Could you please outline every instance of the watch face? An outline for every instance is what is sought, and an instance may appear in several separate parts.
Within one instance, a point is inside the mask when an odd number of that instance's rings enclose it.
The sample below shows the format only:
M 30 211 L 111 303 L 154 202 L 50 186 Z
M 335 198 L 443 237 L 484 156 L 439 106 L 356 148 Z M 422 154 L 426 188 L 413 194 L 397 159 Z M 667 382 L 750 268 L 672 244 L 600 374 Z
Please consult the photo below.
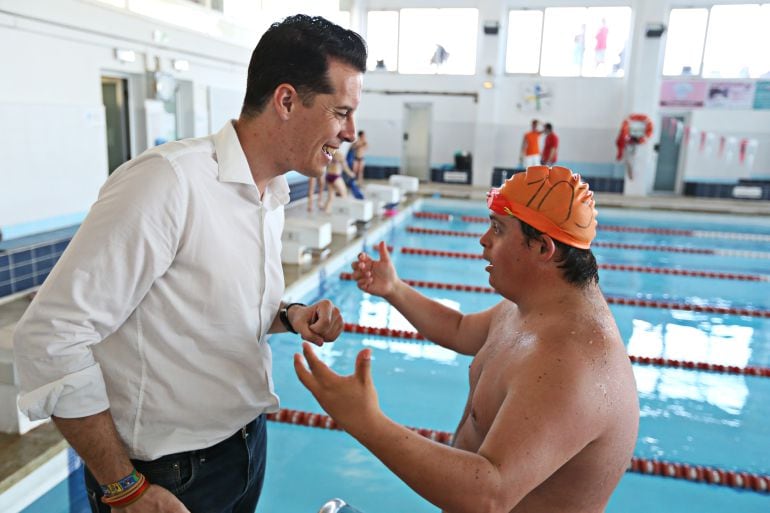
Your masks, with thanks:
M 177 84 L 175 78 L 170 74 L 162 72 L 155 73 L 155 87 L 156 99 L 163 101 L 168 101 L 174 98 Z

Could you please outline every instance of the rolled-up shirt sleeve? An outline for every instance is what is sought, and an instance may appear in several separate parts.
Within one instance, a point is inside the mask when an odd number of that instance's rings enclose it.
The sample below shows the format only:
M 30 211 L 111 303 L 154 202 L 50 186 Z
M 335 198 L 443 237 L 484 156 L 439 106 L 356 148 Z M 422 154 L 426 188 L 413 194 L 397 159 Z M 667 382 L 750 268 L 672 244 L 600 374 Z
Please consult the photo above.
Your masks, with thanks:
M 106 410 L 110 406 L 102 372 L 91 348 L 118 329 L 135 309 L 157 278 L 167 270 L 177 249 L 185 204 L 185 192 L 178 179 L 176 169 L 160 155 L 143 158 L 114 173 L 103 187 L 95 204 L 18 324 L 14 334 L 14 355 L 20 393 L 19 407 L 32 421 L 54 415 L 65 418 L 85 417 Z
M 66 418 L 76 418 L 96 414 L 109 408 L 109 403 L 102 374 L 99 364 L 95 364 L 78 372 L 63 376 L 62 378 L 44 385 L 21 395 L 19 399 L 19 408 L 32 420 L 38 420 L 46 418 L 54 414 L 59 417 Z

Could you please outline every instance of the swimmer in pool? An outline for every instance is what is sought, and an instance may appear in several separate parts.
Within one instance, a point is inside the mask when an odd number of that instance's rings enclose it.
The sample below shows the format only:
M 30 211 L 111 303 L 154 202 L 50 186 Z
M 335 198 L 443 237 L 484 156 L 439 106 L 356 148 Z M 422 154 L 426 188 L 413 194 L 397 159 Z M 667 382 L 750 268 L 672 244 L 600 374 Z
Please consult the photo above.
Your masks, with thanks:
M 470 389 L 465 408 L 450 447 L 427 439 L 392 421 L 380 409 L 371 374 L 371 348 L 359 352 L 352 376 L 336 375 L 304 344 L 304 357 L 295 354 L 295 369 L 299 378 L 337 423 L 366 447 L 419 495 L 446 512 L 602 512 L 631 460 L 637 436 L 639 411 L 635 382 L 628 356 L 611 312 L 598 285 L 597 265 L 590 248 L 597 226 L 593 195 L 587 184 L 565 167 L 532 166 L 489 192 L 490 226 L 480 239 L 490 284 L 503 298 L 496 306 L 478 313 L 462 314 L 422 295 L 399 279 L 385 244 L 380 242 L 378 261 L 362 253 L 352 267 L 360 290 L 385 298 L 430 341 L 474 358 L 469 370 Z

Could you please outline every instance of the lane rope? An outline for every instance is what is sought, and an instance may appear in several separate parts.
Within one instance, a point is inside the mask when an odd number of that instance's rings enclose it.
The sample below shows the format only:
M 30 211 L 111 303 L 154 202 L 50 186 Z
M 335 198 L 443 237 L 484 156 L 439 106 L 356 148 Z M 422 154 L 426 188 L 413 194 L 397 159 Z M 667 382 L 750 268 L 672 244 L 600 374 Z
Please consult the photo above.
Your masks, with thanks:
M 638 244 L 594 241 L 591 246 L 612 249 L 625 249 L 636 250 L 709 255 L 736 257 L 759 259 L 770 259 L 770 252 L 727 249 L 693 248 L 678 246 L 673 246 Z M 408 226 L 405 230 L 409 233 L 415 233 L 427 235 L 432 235 L 480 238 L 483 234 L 480 233 L 449 230 L 432 229 L 412 226 Z
M 599 269 L 656 274 L 695 277 L 733 280 L 759 282 L 770 282 L 770 275 L 725 272 L 677 269 L 625 264 L 598 264 Z M 401 247 L 401 252 L 406 254 L 430 256 L 475 259 L 482 259 L 482 255 L 475 253 L 464 253 L 418 248 Z
M 761 318 L 770 318 L 770 310 L 747 308 L 728 307 L 682 302 L 619 296 L 605 295 L 605 299 L 608 304 L 614 305 L 633 306 L 703 313 L 710 313 L 722 315 L 731 315 Z M 494 289 L 490 287 L 464 284 L 452 284 L 419 280 L 404 280 L 404 282 L 414 287 L 468 292 L 495 293 Z M 352 279 L 352 273 L 341 273 L 340 278 L 347 281 Z
M 597 229 L 603 231 L 633 233 L 646 233 L 664 235 L 704 238 L 711 238 L 735 240 L 742 240 L 764 242 L 770 242 L 770 234 L 747 233 L 701 230 L 693 230 L 647 227 L 615 225 L 606 225 L 598 224 Z M 414 212 L 413 216 L 417 218 L 422 218 L 447 221 L 451 221 L 453 217 L 451 214 L 427 212 Z M 488 223 L 489 219 L 482 216 L 460 216 L 461 221 L 469 223 Z
M 633 456 L 626 471 L 646 475 L 650 475 L 741 489 L 762 493 L 767 493 L 770 489 L 770 476 L 753 473 L 722 469 L 722 468 L 651 459 Z M 282 408 L 277 412 L 265 415 L 268 421 L 329 430 L 342 430 L 329 415 L 291 409 Z M 424 437 L 446 445 L 450 445 L 453 437 L 450 432 L 424 428 L 406 427 L 411 431 Z
M 747 366 L 743 367 L 705 362 L 672 359 L 660 357 L 652 357 L 629 355 L 630 362 L 642 365 L 649 365 L 719 373 L 763 377 L 770 377 L 770 368 L 758 366 Z M 422 341 L 428 340 L 417 331 L 392 329 L 384 327 L 365 326 L 351 323 L 344 323 L 343 330 L 347 333 L 368 335 Z

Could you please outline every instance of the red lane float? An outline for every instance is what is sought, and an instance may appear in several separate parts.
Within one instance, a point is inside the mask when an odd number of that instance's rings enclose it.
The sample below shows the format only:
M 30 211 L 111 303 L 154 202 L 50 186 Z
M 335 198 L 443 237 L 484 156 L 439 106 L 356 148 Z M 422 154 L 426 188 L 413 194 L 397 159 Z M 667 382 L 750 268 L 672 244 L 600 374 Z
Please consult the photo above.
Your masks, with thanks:
M 770 377 L 770 368 L 755 366 L 740 367 L 736 366 L 703 362 L 670 359 L 661 357 L 649 357 L 629 355 L 629 359 L 634 363 L 645 365 L 652 365 L 693 370 L 762 377 Z M 352 333 L 413 340 L 427 340 L 418 331 L 400 330 L 381 327 L 364 326 L 351 323 L 344 323 L 343 330 L 347 333 Z
M 648 475 L 654 475 L 669 478 L 680 479 L 741 489 L 763 493 L 767 493 L 770 489 L 770 476 L 752 473 L 721 469 L 709 466 L 696 465 L 637 457 L 633 457 L 628 471 Z
M 770 476 L 752 473 L 729 470 L 709 466 L 691 465 L 686 463 L 672 462 L 661 460 L 654 460 L 638 457 L 633 457 L 626 471 L 649 475 L 653 475 L 742 489 L 763 493 L 767 493 L 770 488 Z M 281 409 L 277 412 L 265 415 L 269 421 L 330 430 L 342 430 L 329 415 L 290 409 Z M 408 427 L 411 431 L 441 444 L 450 445 L 453 437 L 451 432 L 423 428 Z
M 705 305 L 639 298 L 605 295 L 605 299 L 609 304 L 655 308 L 672 310 L 691 311 L 702 313 L 712 313 L 722 315 L 735 315 L 762 318 L 770 318 L 770 310 L 765 310 Z M 408 285 L 425 288 L 473 292 L 494 293 L 494 288 L 461 284 L 451 284 L 418 280 L 404 280 Z M 344 280 L 351 280 L 353 276 L 349 273 L 341 273 L 340 278 Z
M 453 217 L 452 215 L 444 213 L 422 212 L 414 212 L 413 215 L 414 217 L 419 218 L 432 219 L 437 220 L 450 221 Z
M 656 274 L 733 280 L 759 282 L 770 282 L 770 276 L 762 275 L 740 273 L 674 269 L 663 268 L 648 266 L 644 266 L 621 264 L 598 264 L 599 269 Z M 437 250 L 416 248 L 401 248 L 401 253 L 418 255 L 474 259 L 482 259 L 482 254 L 453 252 Z
M 647 251 L 670 252 L 676 253 L 691 254 L 713 255 L 757 259 L 770 259 L 770 252 L 726 249 L 694 248 L 675 246 L 603 242 L 594 241 L 591 247 L 599 247 L 613 249 L 623 249 Z M 484 234 L 478 233 L 453 230 L 443 230 L 410 226 L 405 229 L 410 233 L 416 233 L 428 235 L 467 237 L 479 238 Z
M 280 423 L 284 423 L 333 430 L 342 430 L 332 418 L 328 415 L 297 410 L 287 409 L 281 409 L 275 413 L 271 413 L 266 415 L 267 420 Z M 451 443 L 452 437 L 452 433 L 424 428 L 406 427 L 416 433 L 437 442 L 447 445 Z
M 770 234 L 697 230 L 663 228 L 615 225 L 608 225 L 598 224 L 597 230 L 610 232 L 627 233 L 638 233 L 701 238 L 709 238 L 766 242 L 770 242 Z M 420 218 L 426 218 L 449 221 L 453 218 L 450 214 L 438 213 L 416 212 L 414 216 Z M 488 223 L 490 218 L 479 216 L 461 216 L 460 218 L 463 222 L 472 223 Z

